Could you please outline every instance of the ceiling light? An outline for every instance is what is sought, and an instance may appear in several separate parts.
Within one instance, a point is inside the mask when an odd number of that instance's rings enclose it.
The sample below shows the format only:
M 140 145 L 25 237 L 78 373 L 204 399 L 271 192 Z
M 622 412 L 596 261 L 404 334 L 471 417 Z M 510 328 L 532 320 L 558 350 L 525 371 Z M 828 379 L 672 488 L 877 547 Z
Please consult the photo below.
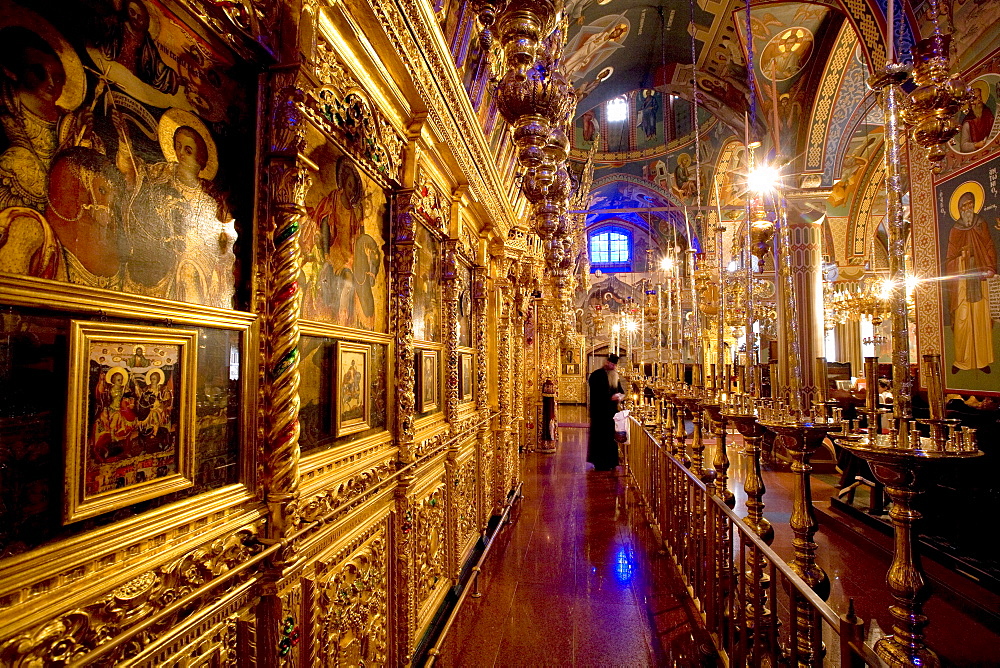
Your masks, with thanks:
M 778 169 L 769 165 L 761 165 L 747 175 L 747 188 L 749 192 L 760 195 L 775 191 L 781 184 L 781 175 Z
M 666 271 L 671 271 L 674 266 L 674 260 L 670 257 L 666 256 L 661 258 L 660 265 L 661 270 Z

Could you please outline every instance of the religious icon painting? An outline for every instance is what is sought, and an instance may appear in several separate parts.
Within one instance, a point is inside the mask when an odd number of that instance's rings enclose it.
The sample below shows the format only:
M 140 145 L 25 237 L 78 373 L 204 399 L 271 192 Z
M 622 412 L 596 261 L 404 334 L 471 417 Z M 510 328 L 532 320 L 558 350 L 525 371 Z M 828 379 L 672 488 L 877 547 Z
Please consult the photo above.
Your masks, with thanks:
M 225 45 L 208 41 L 159 0 L 129 0 L 93 3 L 85 22 L 59 2 L 0 1 L 0 87 L 4 92 L 0 107 L 0 272 L 73 283 L 83 286 L 223 308 L 235 307 L 237 254 L 246 255 L 250 245 L 235 246 L 239 230 L 250 230 L 252 213 L 246 190 L 253 163 L 255 94 L 252 80 Z
M 388 277 L 384 230 L 388 205 L 385 191 L 350 158 L 332 146 L 318 130 L 309 129 L 306 141 L 317 146 L 308 152 L 308 157 L 320 167 L 306 196 L 306 212 L 300 228 L 300 242 L 303 259 L 300 270 L 300 284 L 302 288 L 302 315 L 304 319 L 369 331 L 388 332 Z
M 173 329 L 84 321 L 71 321 L 66 445 L 64 523 L 68 524 L 193 486 L 194 482 L 195 392 L 198 334 L 194 329 Z
M 459 356 L 459 397 L 461 401 L 471 401 L 473 397 L 473 388 L 474 384 L 473 377 L 473 355 L 469 353 L 461 353 Z
M 970 88 L 973 93 L 969 108 L 962 116 L 958 134 L 948 143 L 955 152 L 962 154 L 975 153 L 990 145 L 1000 133 L 1000 118 L 998 118 L 998 97 L 1000 97 L 1000 74 L 988 73 L 977 78 L 970 83 Z
M 418 368 L 417 373 L 418 382 L 417 401 L 417 413 L 427 413 L 437 409 L 439 402 L 439 352 L 434 350 L 420 350 L 417 355 Z
M 371 405 L 369 389 L 369 374 L 371 354 L 371 345 L 338 341 L 336 347 L 334 378 L 334 422 L 335 438 L 369 429 L 371 425 Z
M 997 249 L 1000 245 L 1000 195 L 997 178 L 1000 167 L 1000 156 L 935 184 L 935 195 L 941 280 L 938 284 L 941 294 L 944 387 L 953 391 L 1000 392 L 1000 290 L 1000 282 Z

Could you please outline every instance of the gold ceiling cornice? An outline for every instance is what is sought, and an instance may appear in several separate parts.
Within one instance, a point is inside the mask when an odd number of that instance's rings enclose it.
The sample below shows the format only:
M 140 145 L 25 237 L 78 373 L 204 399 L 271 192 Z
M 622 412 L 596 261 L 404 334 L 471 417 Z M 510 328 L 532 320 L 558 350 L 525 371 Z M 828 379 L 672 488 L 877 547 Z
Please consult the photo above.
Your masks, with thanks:
M 429 119 L 437 128 L 468 181 L 470 191 L 475 199 L 483 205 L 503 236 L 516 223 L 512 203 L 503 196 L 508 190 L 497 169 L 495 159 L 483 134 L 479 119 L 459 78 L 440 30 L 427 4 L 408 0 L 370 0 L 369 4 L 396 50 L 426 107 Z

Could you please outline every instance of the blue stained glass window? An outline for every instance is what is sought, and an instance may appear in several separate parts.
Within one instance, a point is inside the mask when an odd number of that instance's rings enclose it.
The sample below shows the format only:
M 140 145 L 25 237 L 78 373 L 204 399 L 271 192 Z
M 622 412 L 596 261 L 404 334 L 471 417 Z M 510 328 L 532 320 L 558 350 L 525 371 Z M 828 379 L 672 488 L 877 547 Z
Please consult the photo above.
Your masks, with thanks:
M 591 263 L 596 264 L 621 264 L 628 263 L 630 259 L 629 236 L 623 231 L 617 231 L 607 230 L 591 235 L 590 240 Z

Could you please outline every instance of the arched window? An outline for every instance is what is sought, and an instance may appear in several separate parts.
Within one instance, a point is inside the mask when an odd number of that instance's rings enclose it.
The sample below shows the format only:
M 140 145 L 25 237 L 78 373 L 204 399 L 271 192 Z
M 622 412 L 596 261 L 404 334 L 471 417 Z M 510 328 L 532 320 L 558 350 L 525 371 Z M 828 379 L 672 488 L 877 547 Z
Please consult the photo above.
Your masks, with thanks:
M 597 268 L 604 266 L 613 267 L 623 271 L 628 271 L 631 259 L 631 235 L 623 228 L 611 227 L 613 228 L 603 228 L 592 233 L 589 238 L 590 254 L 591 265 Z

